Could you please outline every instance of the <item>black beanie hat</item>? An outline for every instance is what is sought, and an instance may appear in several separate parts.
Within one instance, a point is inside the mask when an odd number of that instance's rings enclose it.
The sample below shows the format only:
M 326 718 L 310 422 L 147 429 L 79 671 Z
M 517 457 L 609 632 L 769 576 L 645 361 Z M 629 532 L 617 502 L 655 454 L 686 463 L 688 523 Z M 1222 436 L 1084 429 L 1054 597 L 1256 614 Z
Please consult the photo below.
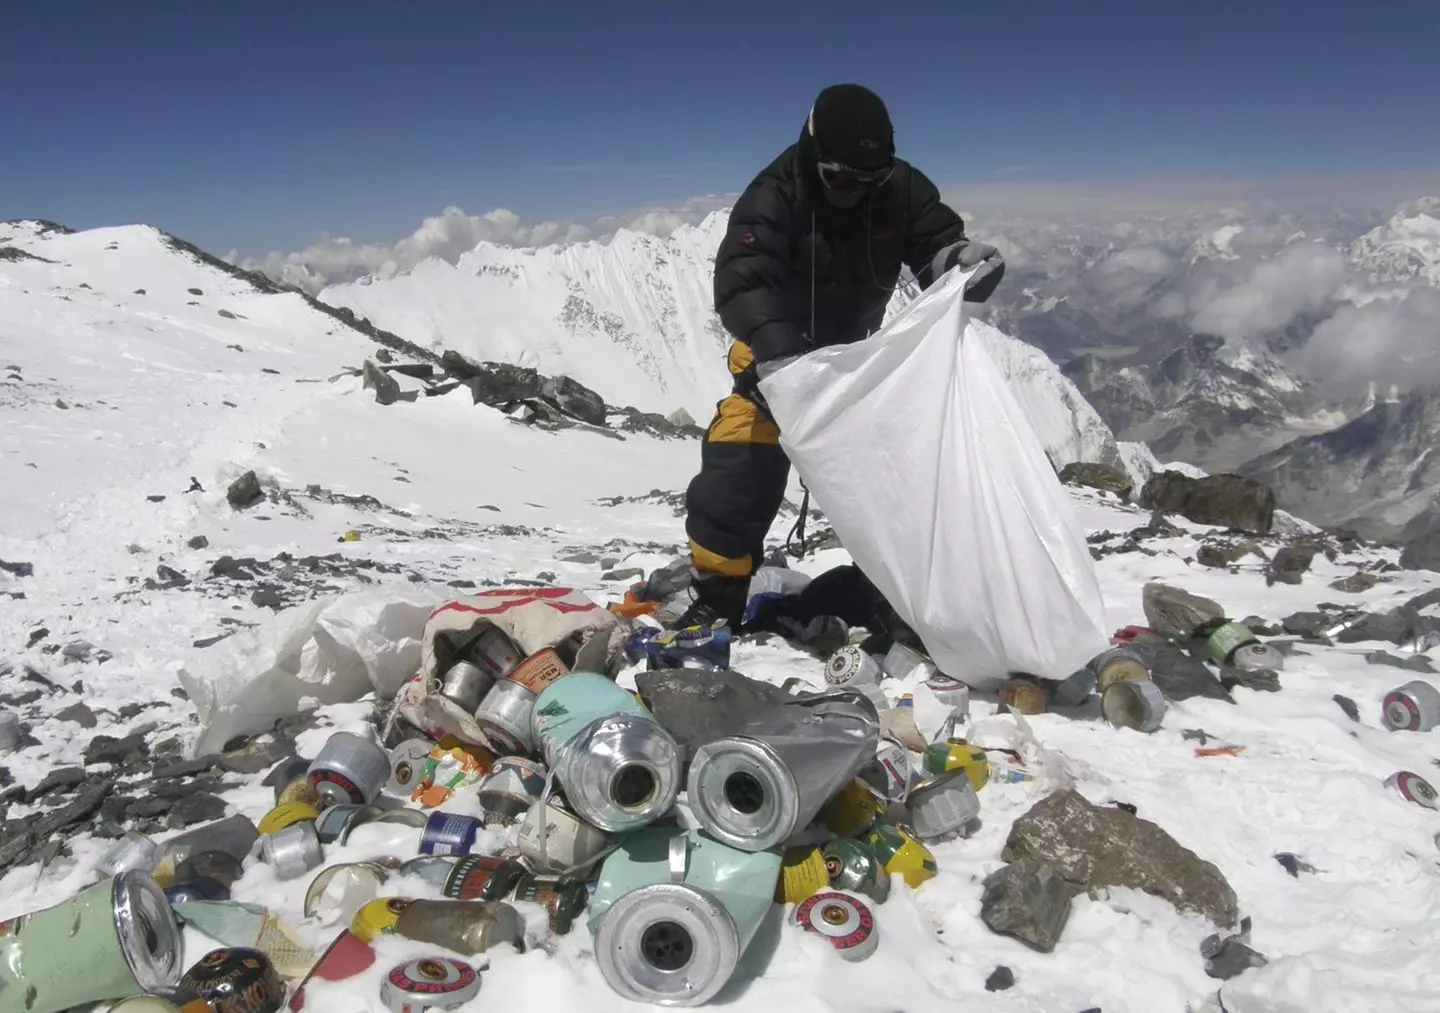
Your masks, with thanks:
M 840 84 L 827 87 L 817 97 L 809 118 L 808 129 L 822 159 L 835 161 L 857 169 L 876 169 L 888 165 L 894 156 L 893 126 L 883 101 L 872 91 L 858 84 Z

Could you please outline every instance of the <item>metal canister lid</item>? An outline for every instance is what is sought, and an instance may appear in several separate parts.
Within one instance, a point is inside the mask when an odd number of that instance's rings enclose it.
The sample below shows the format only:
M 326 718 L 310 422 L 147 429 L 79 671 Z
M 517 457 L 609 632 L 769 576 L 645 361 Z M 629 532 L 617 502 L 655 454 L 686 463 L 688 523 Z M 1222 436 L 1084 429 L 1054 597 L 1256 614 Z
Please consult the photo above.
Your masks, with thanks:
M 614 991 L 633 1001 L 670 1005 L 700 1005 L 710 1000 L 730 980 L 741 951 L 739 931 L 727 909 L 711 893 L 683 883 L 662 883 L 643 886 L 622 896 L 606 910 L 596 930 L 595 951 L 604 978 Z
M 842 958 L 848 961 L 861 961 L 872 955 L 878 947 L 879 934 L 873 913 L 866 899 L 851 892 L 836 890 L 826 890 L 815 894 L 797 906 L 793 915 L 793 924 L 826 940 Z
M 912 828 L 917 837 L 925 841 L 937 841 L 964 834 L 972 821 L 979 815 L 981 807 L 979 799 L 965 771 L 954 771 L 936 776 L 917 785 L 911 793 L 908 806 Z
M 793 832 L 800 817 L 800 793 L 793 775 L 783 762 L 763 741 L 742 737 L 730 737 L 713 741 L 699 747 L 691 761 L 686 795 L 695 816 L 707 832 L 729 846 L 747 850 L 760 850 L 781 842 Z
M 1166 709 L 1166 702 L 1159 688 L 1148 679 L 1140 680 L 1124 680 L 1113 683 L 1104 691 L 1101 698 L 1102 712 L 1111 725 L 1121 728 L 1129 728 L 1148 733 L 1156 730 L 1161 726 Z
M 437 744 L 429 739 L 413 738 L 402 742 L 390 751 L 391 771 L 384 790 L 388 794 L 407 799 L 424 778 L 426 762 Z
M 878 663 L 857 645 L 847 645 L 836 651 L 827 662 L 825 670 L 825 681 L 832 686 L 854 686 L 877 683 L 883 674 Z
M 1256 642 L 1239 646 L 1234 652 L 1231 659 L 1232 666 L 1247 671 L 1281 671 L 1284 666 L 1284 656 L 1273 646 Z
M 412 902 L 409 898 L 390 897 L 373 900 L 361 906 L 352 918 L 349 931 L 368 944 L 381 934 L 393 931 L 400 916 Z
M 467 713 L 473 713 L 495 681 L 495 675 L 464 659 L 455 661 L 446 671 L 441 679 L 439 694 L 455 704 Z
M 890 875 L 881 866 L 873 850 L 868 843 L 854 838 L 837 838 L 824 846 L 822 853 L 829 887 L 861 893 L 880 903 L 888 898 L 891 886 Z
M 113 879 L 112 903 L 117 933 L 126 961 L 138 985 L 145 991 L 154 991 L 175 986 L 182 974 L 183 942 L 182 931 L 173 909 L 160 888 L 149 874 L 141 871 L 127 871 Z
M 477 971 L 469 964 L 449 957 L 431 956 L 408 961 L 391 969 L 381 985 L 381 1000 L 392 1013 L 418 1013 L 433 1009 L 447 1010 L 457 1008 L 475 997 L 480 989 L 481 979 Z
M 1386 779 L 1386 785 L 1395 789 L 1408 801 L 1427 808 L 1440 810 L 1440 793 L 1427 781 L 1419 775 L 1410 771 L 1398 771 Z

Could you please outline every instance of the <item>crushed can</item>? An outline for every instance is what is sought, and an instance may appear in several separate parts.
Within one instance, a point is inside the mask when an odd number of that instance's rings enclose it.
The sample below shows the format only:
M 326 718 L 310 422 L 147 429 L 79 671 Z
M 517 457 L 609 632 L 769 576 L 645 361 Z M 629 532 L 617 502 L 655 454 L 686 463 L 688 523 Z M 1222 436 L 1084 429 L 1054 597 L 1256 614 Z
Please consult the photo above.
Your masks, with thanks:
M 410 960 L 391 969 L 382 981 L 380 999 L 391 1013 L 424 1013 L 431 1010 L 451 1010 L 464 1005 L 478 995 L 481 979 L 475 968 L 462 961 L 440 955 Z
M 610 837 L 603 831 L 583 821 L 557 798 L 551 797 L 544 806 L 538 801 L 532 805 L 521 824 L 517 842 L 520 855 L 536 872 L 564 874 L 581 873 L 592 865 L 606 851 Z
M 438 811 L 428 817 L 420 844 L 420 852 L 425 855 L 466 855 L 473 849 L 478 833 L 485 826 L 482 819 L 468 815 Z
M 283 881 L 297 878 L 319 866 L 323 860 L 323 853 L 314 823 L 305 822 L 291 825 L 261 838 L 261 859 L 273 869 L 277 878 Z
M 1386 786 L 1396 789 L 1406 801 L 1432 809 L 1440 809 L 1440 795 L 1432 785 L 1418 774 L 1408 771 L 1398 771 L 1385 780 Z
M 877 860 L 888 874 L 900 875 L 911 889 L 916 889 L 925 881 L 937 875 L 938 867 L 930 850 L 903 827 L 895 824 L 879 824 L 871 829 L 864 838 L 874 852 Z
M 832 654 L 825 667 L 825 679 L 827 684 L 834 687 L 846 687 L 867 684 L 877 684 L 884 677 L 880 666 L 871 656 L 856 645 L 846 645 Z
M 554 682 L 537 699 L 534 712 L 534 736 L 572 811 L 592 826 L 611 833 L 627 831 L 656 820 L 671 810 L 681 785 L 681 752 L 673 737 L 659 725 L 634 696 L 602 675 L 580 672 Z
M 453 737 L 448 736 L 439 743 L 433 745 L 422 766 L 420 780 L 411 793 L 410 799 L 424 808 L 434 808 L 445 803 L 458 791 L 480 784 L 494 762 L 494 756 L 482 746 L 465 744 Z
M 176 869 L 193 855 L 213 851 L 224 852 L 242 861 L 247 858 L 259 837 L 258 830 L 249 818 L 241 814 L 236 814 L 220 820 L 192 828 L 163 842 L 161 859 L 154 872 L 154 879 L 162 888 L 174 881 Z
M 524 923 L 517 910 L 509 904 L 496 901 L 414 900 L 401 912 L 393 928 L 394 934 L 411 940 L 445 948 L 464 955 L 477 955 L 506 943 L 518 950 L 524 950 Z
M 979 816 L 981 803 L 965 772 L 955 771 L 938 775 L 915 786 L 908 799 L 908 810 L 911 828 L 919 839 L 926 842 L 937 842 L 968 834 L 971 822 Z
M 929 681 L 939 675 L 938 669 L 928 657 L 896 641 L 891 647 L 882 661 L 882 668 L 886 676 L 904 682 Z
M 507 897 L 527 871 L 518 861 L 494 856 L 481 856 L 471 855 L 458 860 L 444 881 L 442 891 L 446 897 L 455 900 L 470 901 L 474 900 L 497 901 Z
M 559 877 L 527 875 L 521 878 L 513 890 L 512 900 L 535 903 L 545 908 L 548 914 L 548 929 L 554 935 L 564 935 L 570 931 L 576 918 L 584 911 L 589 896 L 588 891 L 583 883 Z
M 1132 729 L 1149 734 L 1161 727 L 1166 709 L 1166 702 L 1158 686 L 1148 679 L 1117 681 L 1106 688 L 1101 697 L 1101 709 L 1107 721 L 1114 727 Z
M 827 886 L 836 889 L 860 893 L 881 904 L 888 898 L 891 888 L 890 874 L 882 867 L 873 850 L 867 842 L 853 838 L 838 838 L 825 845 L 821 852 L 826 871 Z
M 305 894 L 303 910 L 305 917 L 317 919 L 323 924 L 350 923 L 360 908 L 376 899 L 390 872 L 386 866 L 376 862 L 368 861 L 329 866 L 323 869 L 312 879 Z
M 438 693 L 467 713 L 473 714 L 486 694 L 496 681 L 496 675 L 471 662 L 461 659 L 454 662 L 441 677 Z
M 780 850 L 742 851 L 728 846 L 701 832 L 659 826 L 644 828 L 628 835 L 602 865 L 590 904 L 588 925 L 595 938 L 595 952 L 604 978 L 617 994 L 637 1002 L 693 1006 L 708 1002 L 726 983 L 771 908 L 782 859 Z
M 1211 633 L 1206 642 L 1207 655 L 1212 662 L 1218 666 L 1228 665 L 1237 649 L 1244 645 L 1257 643 L 1258 639 L 1249 628 L 1235 622 L 1226 622 Z
M 177 992 L 188 1000 L 192 997 L 206 1002 L 217 1013 L 278 1013 L 286 1000 L 287 990 L 272 962 L 263 952 L 249 948 L 221 948 L 209 952 L 187 970 L 179 984 Z
M 1383 701 L 1382 719 L 1386 729 L 1425 732 L 1440 725 L 1440 691 L 1425 681 L 1414 680 L 1387 693 Z
M 903 803 L 909 795 L 914 771 L 910 751 L 893 739 L 882 737 L 878 743 L 875 759 L 861 770 L 857 776 L 868 784 L 877 796 L 889 802 Z
M 289 1009 L 294 1013 L 301 1013 L 306 1010 L 306 987 L 314 980 L 330 982 L 345 981 L 362 973 L 375 963 L 376 957 L 374 949 L 365 941 L 347 930 L 337 936 L 321 957 L 305 976 L 291 998 Z
M 367 804 L 374 801 L 390 777 L 390 757 L 383 748 L 368 738 L 346 732 L 337 732 L 330 737 L 310 765 L 307 775 L 322 800 L 327 803 Z
M 269 835 L 296 823 L 316 821 L 320 815 L 319 811 L 315 806 L 305 803 L 284 803 L 273 808 L 257 823 L 257 828 L 262 835 Z
M 305 780 L 311 761 L 297 756 L 292 756 L 275 764 L 267 773 L 261 783 L 274 789 L 276 805 L 292 800 L 280 798 L 285 788 L 298 778 Z M 313 800 L 299 799 L 297 801 L 310 801 L 313 805 Z
M 990 765 L 988 756 L 985 751 L 968 743 L 964 738 L 951 738 L 928 745 L 922 755 L 922 768 L 926 774 L 933 776 L 963 770 L 973 789 L 978 791 L 990 782 Z
M 487 825 L 511 826 L 525 815 L 543 792 L 547 774 L 543 765 L 526 757 L 504 756 L 497 758 L 479 786 L 478 795 Z
M 146 872 L 129 871 L 99 882 L 55 906 L 0 922 L 0 1009 L 17 1013 L 57 1013 L 80 1006 L 175 987 L 182 975 L 183 939 L 179 924 L 161 889 Z
M 922 752 L 926 743 L 914 720 L 914 701 L 913 694 L 907 693 L 900 696 L 895 702 L 894 706 L 883 710 L 877 708 L 881 730 L 884 735 L 894 739 L 913 751 Z
M 533 751 L 534 743 L 531 737 L 531 727 L 535 696 L 523 685 L 508 679 L 499 679 L 489 690 L 474 715 L 475 720 L 492 749 L 499 755 L 525 755 Z
M 1284 657 L 1274 646 L 1257 642 L 1238 646 L 1231 657 L 1231 666 L 1246 671 L 1265 671 L 1278 672 L 1284 668 Z
M 856 778 L 841 788 L 822 808 L 819 815 L 824 826 L 832 832 L 840 836 L 852 836 L 866 829 L 882 816 L 886 808 L 884 801 L 877 798 L 866 782 Z
M 873 954 L 878 947 L 879 933 L 868 899 L 848 891 L 826 889 L 798 904 L 792 916 L 792 924 L 825 940 L 842 959 L 853 962 L 864 960 Z
M 395 932 L 395 926 L 400 916 L 413 901 L 407 898 L 398 897 L 376 898 L 360 906 L 352 918 L 349 931 L 367 943 L 373 943 L 379 936 Z
M 782 866 L 774 897 L 776 903 L 787 904 L 798 903 L 829 884 L 829 879 L 825 859 L 818 845 L 805 845 L 786 849 L 782 855 Z
M 161 846 L 146 835 L 137 831 L 128 831 L 105 851 L 97 864 L 97 871 L 104 877 L 113 877 L 129 871 L 139 871 L 150 873 L 158 864 L 162 851 Z
M 694 751 L 686 793 L 695 818 L 711 835 L 733 847 L 756 851 L 772 848 L 809 823 L 833 796 L 876 759 L 880 735 L 873 711 L 851 699 L 822 694 L 775 706 L 752 719 L 734 735 L 713 740 Z
M 649 670 L 688 668 L 712 670 L 729 668 L 732 632 L 728 625 L 696 626 L 678 630 L 659 629 L 647 627 L 634 631 L 627 640 L 624 647 L 625 657 L 632 663 L 644 660 Z

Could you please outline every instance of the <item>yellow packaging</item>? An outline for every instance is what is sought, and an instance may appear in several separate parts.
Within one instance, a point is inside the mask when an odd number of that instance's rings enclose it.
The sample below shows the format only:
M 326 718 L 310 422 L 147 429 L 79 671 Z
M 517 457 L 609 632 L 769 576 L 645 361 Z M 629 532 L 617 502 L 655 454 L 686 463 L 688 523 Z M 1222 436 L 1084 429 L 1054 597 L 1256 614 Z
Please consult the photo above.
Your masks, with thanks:
M 932 852 L 904 827 L 892 824 L 881 824 L 870 831 L 866 838 L 887 873 L 900 875 L 911 889 L 918 888 L 925 881 L 937 875 L 938 868 Z
M 821 850 L 818 846 L 801 846 L 785 850 L 783 858 L 781 875 L 777 883 L 775 899 L 778 904 L 797 904 L 829 886 L 828 868 Z
M 392 897 L 374 900 L 361 907 L 352 920 L 350 931 L 364 942 L 370 943 L 381 934 L 393 932 L 400 915 L 411 903 L 409 899 Z
M 317 820 L 320 812 L 314 805 L 302 802 L 290 802 L 275 806 L 258 821 L 257 828 L 260 834 L 268 835 L 297 823 Z

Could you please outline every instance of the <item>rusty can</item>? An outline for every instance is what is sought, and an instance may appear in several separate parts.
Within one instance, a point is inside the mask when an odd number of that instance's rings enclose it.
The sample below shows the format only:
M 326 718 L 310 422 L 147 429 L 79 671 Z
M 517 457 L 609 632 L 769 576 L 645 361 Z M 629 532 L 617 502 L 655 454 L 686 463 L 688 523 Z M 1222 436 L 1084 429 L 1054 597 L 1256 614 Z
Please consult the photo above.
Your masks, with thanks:
M 299 803 L 311 805 L 320 808 L 323 801 L 310 780 L 307 773 L 301 773 L 287 782 L 277 787 L 275 794 L 277 806 L 286 804 Z
M 833 947 L 839 956 L 848 961 L 861 961 L 872 955 L 878 947 L 879 933 L 868 900 L 854 893 L 838 890 L 823 890 L 797 905 L 793 917 L 793 924 L 822 938 Z
M 537 697 L 553 682 L 570 673 L 568 668 L 553 649 L 546 649 L 528 657 L 506 677 L 524 687 Z
M 481 981 L 479 973 L 469 964 L 449 957 L 431 956 L 408 961 L 391 969 L 382 983 L 380 998 L 391 1013 L 425 1013 L 432 1010 L 451 1010 L 466 1004 L 478 994 Z
M 321 798 L 337 803 L 367 804 L 373 802 L 390 776 L 390 758 L 384 749 L 368 738 L 346 732 L 336 732 L 329 738 L 309 767 L 308 776 Z
M 1009 706 L 1025 715 L 1032 715 L 1044 713 L 1047 703 L 1047 694 L 1044 687 L 1028 679 L 1010 678 L 1001 683 L 997 691 L 998 699 L 1001 706 Z
M 457 861 L 446 878 L 442 891 L 447 898 L 466 901 L 475 900 L 501 900 L 507 896 L 527 871 L 520 863 L 514 860 L 492 856 L 468 855 Z
M 494 684 L 496 677 L 490 672 L 469 661 L 461 659 L 454 662 L 445 672 L 440 681 L 439 694 L 458 706 L 464 711 L 471 714 L 477 709 L 484 696 Z
M 564 935 L 570 931 L 576 918 L 584 911 L 589 895 L 583 883 L 556 877 L 526 875 L 520 879 L 513 891 L 513 900 L 535 903 L 545 908 L 548 914 L 548 928 L 553 935 Z
M 396 935 L 468 955 L 484 953 L 493 947 L 508 943 L 518 950 L 524 950 L 524 924 L 517 910 L 509 904 L 495 901 L 413 900 L 401 913 L 393 929 Z
M 282 1008 L 286 998 L 286 988 L 270 959 L 258 950 L 247 948 L 221 948 L 209 952 L 187 970 L 181 980 L 177 991 L 188 999 L 192 996 L 207 1003 L 206 1010 L 215 1013 L 275 1013 Z M 189 1010 L 188 1004 L 181 1009 Z

